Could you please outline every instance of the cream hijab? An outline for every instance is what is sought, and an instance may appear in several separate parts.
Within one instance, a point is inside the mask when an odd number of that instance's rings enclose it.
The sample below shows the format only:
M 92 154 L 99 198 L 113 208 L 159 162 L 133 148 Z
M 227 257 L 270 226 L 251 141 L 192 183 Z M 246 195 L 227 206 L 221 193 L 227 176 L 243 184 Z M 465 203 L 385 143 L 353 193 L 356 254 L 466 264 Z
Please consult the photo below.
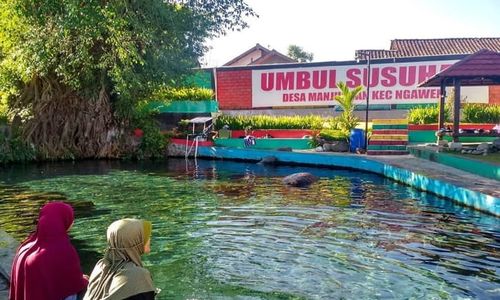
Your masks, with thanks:
M 120 299 L 124 299 L 137 294 L 153 291 L 155 290 L 149 271 L 142 266 L 141 256 L 144 252 L 144 245 L 149 240 L 151 232 L 151 223 L 146 221 L 135 219 L 124 219 L 113 222 L 108 228 L 107 235 L 108 247 L 104 256 L 96 265 L 90 277 L 87 291 L 83 300 L 92 300 L 103 299 L 107 300 Z

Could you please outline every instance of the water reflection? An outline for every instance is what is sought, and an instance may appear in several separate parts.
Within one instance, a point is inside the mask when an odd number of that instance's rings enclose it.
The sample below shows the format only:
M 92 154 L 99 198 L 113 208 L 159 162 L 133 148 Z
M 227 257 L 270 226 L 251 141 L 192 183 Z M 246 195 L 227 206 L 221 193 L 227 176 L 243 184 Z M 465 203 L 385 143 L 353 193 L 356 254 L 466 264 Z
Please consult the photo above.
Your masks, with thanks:
M 0 227 L 21 240 L 32 230 L 39 208 L 49 200 L 64 200 L 74 204 L 77 219 L 71 234 L 81 256 L 85 271 L 89 271 L 104 249 L 106 228 L 115 219 L 126 217 L 146 218 L 154 222 L 153 251 L 145 260 L 162 292 L 162 299 L 257 299 L 394 298 L 495 298 L 500 281 L 500 227 L 498 219 L 454 205 L 450 202 L 371 174 L 342 170 L 289 167 L 269 167 L 252 163 L 170 160 L 167 164 L 157 163 L 88 162 L 35 165 L 0 170 Z M 300 171 L 309 171 L 321 179 L 307 189 L 292 188 L 282 185 L 282 177 Z

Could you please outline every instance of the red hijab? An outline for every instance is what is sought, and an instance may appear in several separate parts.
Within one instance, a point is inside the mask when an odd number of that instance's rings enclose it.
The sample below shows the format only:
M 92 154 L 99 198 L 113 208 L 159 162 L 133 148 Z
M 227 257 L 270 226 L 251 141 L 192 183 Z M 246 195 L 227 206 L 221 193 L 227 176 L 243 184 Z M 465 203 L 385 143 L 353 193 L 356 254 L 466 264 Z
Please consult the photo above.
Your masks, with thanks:
M 71 243 L 67 232 L 74 220 L 73 210 L 70 205 L 62 202 L 50 202 L 41 209 L 36 232 L 29 236 L 19 247 L 13 262 L 10 287 L 10 300 L 61 300 L 71 295 L 76 294 L 87 287 L 88 282 L 83 276 L 78 255 Z

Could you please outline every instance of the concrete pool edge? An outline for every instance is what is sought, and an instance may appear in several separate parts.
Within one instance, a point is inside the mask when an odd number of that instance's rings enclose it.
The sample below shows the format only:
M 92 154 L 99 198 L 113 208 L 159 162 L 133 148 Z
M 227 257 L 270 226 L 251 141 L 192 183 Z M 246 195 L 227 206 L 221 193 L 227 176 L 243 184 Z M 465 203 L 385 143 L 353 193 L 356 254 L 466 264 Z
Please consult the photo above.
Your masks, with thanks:
M 309 165 L 347 168 L 374 173 L 378 174 L 413 187 L 423 191 L 430 192 L 444 198 L 450 199 L 458 203 L 495 216 L 500 217 L 500 198 L 494 195 L 492 195 L 461 186 L 449 181 L 435 178 L 385 162 L 378 160 L 377 157 L 370 157 L 362 155 L 313 152 L 289 152 L 270 150 L 213 147 L 200 147 L 198 153 L 199 157 L 223 159 L 250 160 L 258 161 L 267 156 L 273 156 L 277 157 L 279 161 L 286 163 L 306 164 Z

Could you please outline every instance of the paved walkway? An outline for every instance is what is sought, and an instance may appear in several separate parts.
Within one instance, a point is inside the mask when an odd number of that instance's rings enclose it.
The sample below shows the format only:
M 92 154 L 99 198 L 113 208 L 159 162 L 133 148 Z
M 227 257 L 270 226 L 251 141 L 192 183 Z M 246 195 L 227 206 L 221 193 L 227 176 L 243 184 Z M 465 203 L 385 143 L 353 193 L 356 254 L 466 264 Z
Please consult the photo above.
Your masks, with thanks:
M 425 159 L 417 158 L 411 155 L 404 155 L 400 156 L 368 156 L 369 159 L 389 164 L 396 167 L 403 168 L 416 173 L 438 180 L 471 190 L 495 197 L 500 199 L 500 182 L 496 180 L 483 177 L 464 171 L 438 163 L 430 161 Z

